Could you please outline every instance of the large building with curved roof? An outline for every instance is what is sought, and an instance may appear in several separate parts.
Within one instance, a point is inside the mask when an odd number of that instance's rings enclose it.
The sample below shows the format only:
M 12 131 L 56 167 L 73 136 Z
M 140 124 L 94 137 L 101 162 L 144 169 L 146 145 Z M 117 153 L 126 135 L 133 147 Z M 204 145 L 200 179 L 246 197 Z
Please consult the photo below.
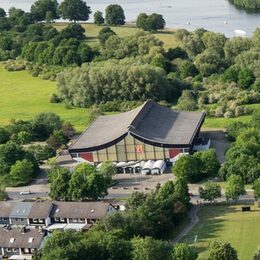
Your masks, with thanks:
M 173 110 L 164 106 L 162 106 L 152 101 L 146 101 L 143 105 L 132 110 L 124 113 L 113 115 L 106 115 L 98 117 L 79 137 L 69 148 L 69 152 L 74 160 L 81 161 L 87 161 L 96 164 L 104 161 L 123 162 L 149 160 L 169 160 L 180 153 L 186 153 L 192 150 L 196 138 L 198 138 L 200 130 L 205 118 L 205 112 L 190 112 Z

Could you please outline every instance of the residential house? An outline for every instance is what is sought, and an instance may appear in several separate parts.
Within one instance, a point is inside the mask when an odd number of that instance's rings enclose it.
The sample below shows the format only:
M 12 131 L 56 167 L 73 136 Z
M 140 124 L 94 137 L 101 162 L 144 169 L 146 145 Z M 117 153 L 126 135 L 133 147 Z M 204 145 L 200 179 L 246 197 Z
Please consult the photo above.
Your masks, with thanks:
M 51 223 L 50 214 L 54 206 L 52 202 L 48 201 L 39 201 L 41 200 L 34 202 L 31 208 L 30 212 L 28 216 L 29 221 L 29 225 L 34 226 L 49 226 Z
M 0 225 L 6 225 L 10 224 L 10 222 L 9 217 L 14 206 L 14 203 L 12 202 L 0 202 Z
M 17 225 L 29 225 L 29 217 L 28 219 L 33 203 L 31 202 L 17 202 L 12 209 L 12 210 L 9 216 L 10 222 L 10 224 Z
M 26 228 L 18 229 L 6 229 L 2 228 L 0 231 L 0 256 L 4 257 L 8 257 L 10 259 L 32 259 L 32 255 L 34 255 L 40 248 L 42 244 L 45 234 L 45 232 L 34 229 L 24 229 Z

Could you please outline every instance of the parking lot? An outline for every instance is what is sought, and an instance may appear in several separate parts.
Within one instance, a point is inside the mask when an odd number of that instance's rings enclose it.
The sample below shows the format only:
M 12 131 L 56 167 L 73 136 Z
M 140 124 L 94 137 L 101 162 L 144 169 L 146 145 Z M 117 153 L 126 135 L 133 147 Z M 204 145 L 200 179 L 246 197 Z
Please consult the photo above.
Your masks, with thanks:
M 130 194 L 134 191 L 145 192 L 150 192 L 155 189 L 157 184 L 163 184 L 169 180 L 173 180 L 174 178 L 173 174 L 171 173 L 165 173 L 167 174 L 158 175 L 154 175 L 132 174 L 118 174 L 112 178 L 118 182 L 117 184 L 109 189 L 109 193 L 112 197 L 112 194 L 116 195 L 117 194 L 121 194 L 121 195 L 125 194 L 126 196 Z

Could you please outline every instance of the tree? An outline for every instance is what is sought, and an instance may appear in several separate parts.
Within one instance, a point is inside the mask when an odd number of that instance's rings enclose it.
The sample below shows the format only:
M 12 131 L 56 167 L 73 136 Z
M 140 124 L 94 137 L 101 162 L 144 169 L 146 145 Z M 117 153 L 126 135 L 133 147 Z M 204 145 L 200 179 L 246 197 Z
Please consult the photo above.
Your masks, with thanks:
M 8 200 L 9 197 L 8 196 L 7 192 L 6 192 L 0 188 L 0 201 L 4 201 Z
M 146 31 L 155 31 L 164 29 L 165 25 L 165 21 L 162 15 L 161 15 L 154 13 L 150 15 L 144 14 L 146 13 L 140 13 L 137 18 L 136 25 L 137 27 L 142 29 Z
M 260 260 L 260 246 L 258 246 L 256 251 L 255 251 L 253 260 Z
M 89 15 L 91 14 L 90 6 L 89 8 L 86 3 L 82 0 L 65 0 L 60 4 L 59 9 L 58 9 L 60 14 L 63 19 L 68 19 L 75 22 L 78 21 L 86 21 L 89 19 Z
M 10 175 L 11 178 L 13 182 L 13 184 L 17 185 L 26 184 L 32 179 L 34 173 L 33 164 L 29 161 L 25 159 L 21 161 L 16 161 L 16 163 L 15 164 L 11 166 Z
M 107 185 L 111 185 L 112 183 L 112 177 L 117 174 L 117 169 L 115 165 L 111 162 L 107 162 L 109 161 L 105 162 L 102 162 L 101 166 L 98 168 L 98 172 L 102 175 L 103 175 L 107 183 Z
M 209 256 L 207 259 L 208 260 L 238 260 L 237 252 L 236 251 L 228 242 L 223 242 L 215 241 L 211 243 L 210 247 L 210 251 Z
M 10 138 L 10 133 L 5 128 L 1 127 L 0 127 L 0 144 L 3 144 L 7 142 Z
M 125 17 L 123 8 L 120 5 L 116 4 L 111 4 L 106 8 L 106 12 L 105 16 L 106 22 L 108 25 L 118 26 L 119 25 L 124 25 L 125 23 Z
M 187 181 L 192 182 L 196 182 L 200 180 L 201 178 L 201 172 L 200 174 L 201 169 L 201 165 L 200 160 L 190 155 L 183 155 L 177 160 L 173 168 L 174 175 L 179 178 L 183 178 Z
M 0 8 L 0 18 L 2 18 L 6 17 L 6 13 L 4 9 L 2 8 Z
M 143 192 L 133 192 L 130 197 L 130 198 L 127 199 L 126 205 L 125 205 L 127 210 L 134 210 L 136 209 L 143 204 L 147 197 Z
M 189 189 L 188 186 L 187 181 L 183 178 L 177 178 L 177 179 L 174 184 L 174 190 L 173 197 L 175 201 L 178 201 L 183 203 L 188 207 L 190 203 Z
M 197 106 L 197 102 L 195 98 L 193 93 L 189 90 L 183 90 L 181 96 L 178 100 L 178 101 L 177 105 L 178 109 L 186 111 L 191 111 L 195 110 Z
M 212 182 L 208 182 L 206 183 L 205 183 L 204 187 L 199 187 L 199 193 L 201 198 L 207 201 L 211 202 L 220 197 L 221 197 L 221 186 L 216 183 Z
M 18 144 L 10 141 L 5 144 L 0 145 L 0 162 L 4 162 L 8 168 L 12 166 L 15 162 L 19 160 L 23 160 L 25 155 L 25 150 L 24 152 L 23 148 Z M 1 172 L 1 166 L 0 168 L 0 174 Z
M 65 168 L 56 167 L 50 171 L 49 175 L 51 183 L 50 188 L 50 197 L 54 200 L 64 200 L 66 201 L 71 199 L 69 192 L 69 182 L 71 178 L 71 174 L 69 170 Z
M 194 157 L 198 158 L 200 161 L 202 165 L 201 169 L 201 173 L 205 176 L 203 177 L 215 176 L 217 175 L 220 167 L 220 164 L 217 158 L 217 157 L 216 153 L 214 149 L 210 149 L 206 151 L 195 152 Z
M 74 260 L 79 259 L 80 256 L 81 258 L 81 254 L 83 247 L 80 242 L 82 236 L 79 232 L 63 231 L 54 231 L 52 235 L 46 239 L 46 243 L 44 243 L 44 245 L 41 251 L 41 260 L 58 259 L 56 260 L 67 259 Z
M 156 240 L 151 237 L 147 237 L 143 238 L 139 237 L 134 237 L 131 241 L 133 249 L 132 254 L 132 259 L 135 260 L 148 260 L 169 259 L 170 257 L 171 246 L 168 242 L 159 240 Z
M 103 17 L 103 13 L 99 11 L 96 11 L 94 14 L 94 24 L 100 25 L 104 24 L 105 20 Z
M 115 35 L 117 34 L 109 27 L 105 27 L 103 28 L 99 31 L 98 38 L 101 44 L 105 44 L 105 43 L 110 36 Z
M 198 255 L 196 254 L 198 253 L 194 252 L 194 249 L 187 244 L 185 243 L 177 243 L 173 248 L 172 252 L 171 257 L 172 260 L 196 260 Z
M 246 193 L 245 188 L 245 186 L 243 180 L 241 176 L 233 175 L 231 175 L 228 179 L 225 191 L 225 195 L 227 200 L 231 199 L 237 201 L 240 195 L 244 195 Z
M 60 34 L 61 37 L 65 39 L 69 39 L 74 38 L 78 40 L 82 40 L 86 38 L 85 33 L 85 29 L 79 24 L 70 24 L 62 30 Z M 68 46 L 68 42 L 66 41 L 60 44 L 63 44 Z
M 42 162 L 50 158 L 55 156 L 56 155 L 56 151 L 51 148 L 50 146 L 46 145 L 42 145 L 38 144 L 40 145 L 31 145 L 27 148 L 27 152 L 28 151 L 33 154 L 38 164 L 44 163 Z
M 184 79 L 191 76 L 193 77 L 197 75 L 199 73 L 197 68 L 196 67 L 192 62 L 188 61 L 183 61 L 185 62 L 182 62 L 178 68 L 178 73 L 179 73 L 181 78 Z
M 255 199 L 258 200 L 260 197 L 260 178 L 259 178 L 256 180 L 255 181 L 253 186 Z
M 62 126 L 62 122 L 59 116 L 54 113 L 50 112 L 44 112 L 37 114 L 34 118 L 32 122 L 33 122 L 34 133 L 38 139 L 43 140 L 49 137 L 51 133 L 55 130 L 59 130 Z
M 31 13 L 36 21 L 44 21 L 47 17 L 48 15 L 48 20 L 58 19 L 59 17 L 57 12 L 58 4 L 57 0 L 37 0 L 31 7 Z
M 221 78 L 224 82 L 236 82 L 238 81 L 238 77 L 239 71 L 234 67 L 232 66 L 230 67 L 226 70 L 225 71 L 222 75 Z
M 259 109 L 255 109 L 257 110 L 253 110 L 255 111 L 253 112 L 251 122 L 252 126 L 256 127 L 254 128 L 259 128 L 260 126 L 260 111 Z
M 255 81 L 256 78 L 254 74 L 251 70 L 247 69 L 243 69 L 239 71 L 238 78 L 238 83 L 241 88 L 246 89 L 250 87 Z
M 69 184 L 69 192 L 73 200 L 80 200 L 89 199 L 96 200 L 100 197 L 104 197 L 107 193 L 107 184 L 105 179 L 102 175 L 97 172 L 95 167 L 88 164 L 82 164 L 78 166 L 77 166 L 72 175 Z

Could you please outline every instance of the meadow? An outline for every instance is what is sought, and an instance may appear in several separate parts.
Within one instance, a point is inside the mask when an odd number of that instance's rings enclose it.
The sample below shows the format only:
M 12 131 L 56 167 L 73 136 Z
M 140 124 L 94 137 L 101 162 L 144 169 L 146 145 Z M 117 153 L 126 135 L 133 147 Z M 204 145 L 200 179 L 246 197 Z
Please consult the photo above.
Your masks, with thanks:
M 53 104 L 49 102 L 51 96 L 56 90 L 56 83 L 32 77 L 27 71 L 11 72 L 4 70 L 0 63 L 0 91 L 1 95 L 0 110 L 0 125 L 7 124 L 12 119 L 32 119 L 37 113 L 51 111 L 57 113 L 65 121 L 69 121 L 75 126 L 78 131 L 82 131 L 87 125 L 89 121 L 89 109 L 77 108 L 66 109 L 64 104 Z M 218 129 L 227 127 L 228 124 L 234 121 L 238 121 L 249 122 L 251 119 L 251 115 L 241 116 L 241 117 L 226 119 L 228 118 L 219 118 L 207 117 L 203 126 L 205 128 L 214 128 Z M 178 42 L 175 37 L 174 30 L 167 29 L 165 30 L 154 34 L 157 38 L 164 42 L 165 49 L 178 46 Z M 94 24 L 86 23 L 82 24 L 86 31 L 87 39 L 86 41 L 92 46 L 98 44 L 98 33 L 102 26 L 98 26 Z M 110 27 L 120 36 L 132 35 L 139 30 L 128 23 L 127 25 L 119 27 Z M 54 25 L 59 31 L 66 26 L 64 23 L 57 23 Z M 260 104 L 250 106 L 255 109 L 260 109 Z
M 4 69 L 0 65 L 0 91 L 1 95 L 0 110 L 0 125 L 5 125 L 12 119 L 22 119 L 26 120 L 31 119 L 38 113 L 43 112 L 55 112 L 65 121 L 71 122 L 79 132 L 87 126 L 89 114 L 87 109 L 77 108 L 66 109 L 63 103 L 55 104 L 49 102 L 51 96 L 56 90 L 56 82 L 46 81 L 33 77 L 27 71 L 9 72 Z
M 210 206 L 205 206 L 200 209 L 198 214 L 199 222 L 187 235 L 183 240 L 183 242 L 187 242 L 194 245 L 195 249 L 199 252 L 199 260 L 205 259 L 208 255 L 210 242 L 216 240 L 226 242 L 230 242 L 233 247 L 237 250 L 239 259 L 244 260 L 251 260 L 256 249 L 260 244 L 260 209 L 253 206 L 251 208 L 251 212 L 241 212 L 241 206 L 218 205 L 214 206 L 208 205 Z M 197 235 L 197 240 L 195 243 L 195 238 Z
M 174 34 L 174 30 L 172 29 L 165 29 L 165 30 L 154 33 L 155 36 L 164 43 L 165 50 L 166 49 L 171 48 L 175 48 L 178 44 L 178 42 Z M 86 32 L 87 40 L 86 40 L 90 46 L 95 46 L 98 42 L 98 35 L 99 31 L 105 26 L 98 26 L 94 24 L 90 23 L 82 23 L 81 25 L 83 26 Z M 126 24 L 125 26 L 115 26 L 117 27 L 110 26 L 110 27 L 118 36 L 122 37 L 126 36 L 130 36 L 134 34 L 139 30 L 135 26 L 130 24 Z M 58 29 L 59 31 L 63 29 L 66 25 L 67 24 L 61 23 L 55 23 L 57 24 L 52 25 Z

